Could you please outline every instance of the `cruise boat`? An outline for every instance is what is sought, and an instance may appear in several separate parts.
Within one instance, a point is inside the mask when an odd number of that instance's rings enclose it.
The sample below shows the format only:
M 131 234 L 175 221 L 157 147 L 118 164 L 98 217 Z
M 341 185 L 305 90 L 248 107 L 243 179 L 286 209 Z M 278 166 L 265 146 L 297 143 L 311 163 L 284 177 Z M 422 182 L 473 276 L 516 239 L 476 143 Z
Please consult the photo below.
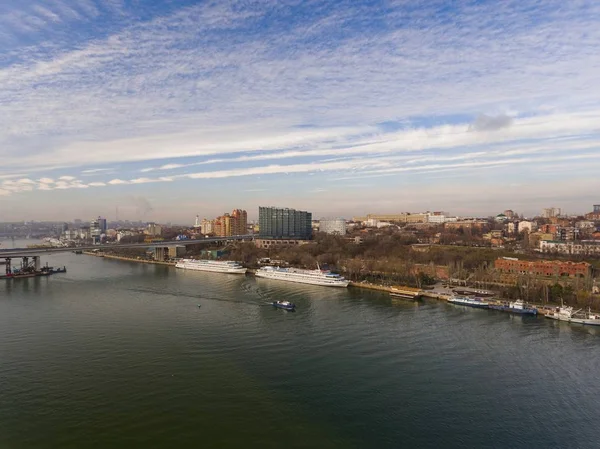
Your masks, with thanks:
M 175 264 L 176 268 L 189 270 L 204 271 L 237 274 L 246 274 L 247 269 L 241 266 L 238 262 L 232 261 L 197 260 L 193 259 L 182 259 Z
M 592 314 L 590 308 L 584 315 L 584 317 L 580 317 L 576 316 L 581 310 L 573 311 L 573 307 L 567 307 L 561 306 L 554 311 L 546 314 L 546 318 L 578 324 L 591 325 L 600 326 L 600 315 Z
M 489 307 L 491 309 L 498 310 L 513 313 L 525 315 L 537 315 L 537 308 L 533 307 L 529 307 L 525 304 L 523 300 L 517 300 L 506 304 L 498 304 L 500 305 L 490 304 Z
M 284 268 L 269 266 L 265 266 L 256 271 L 255 275 L 258 277 L 307 284 L 334 287 L 348 287 L 349 281 L 339 275 L 326 270 L 317 269 L 313 270 L 290 268 Z
M 467 297 L 453 296 L 448 299 L 448 302 L 453 304 L 466 306 L 476 308 L 489 308 L 489 303 L 479 298 L 471 298 Z
M 288 301 L 275 301 L 271 304 L 275 307 L 290 311 L 294 311 L 296 306 L 295 305 L 295 304 Z

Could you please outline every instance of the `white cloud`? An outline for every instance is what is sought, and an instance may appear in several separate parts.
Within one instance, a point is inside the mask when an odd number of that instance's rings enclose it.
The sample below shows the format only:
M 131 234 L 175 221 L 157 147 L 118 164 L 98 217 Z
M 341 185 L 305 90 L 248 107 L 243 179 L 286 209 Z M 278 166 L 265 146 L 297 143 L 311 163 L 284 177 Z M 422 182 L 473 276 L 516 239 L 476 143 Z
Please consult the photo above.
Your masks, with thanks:
M 113 185 L 119 185 L 126 184 L 129 182 L 124 180 L 118 179 L 114 179 L 109 181 L 108 180 L 108 184 Z

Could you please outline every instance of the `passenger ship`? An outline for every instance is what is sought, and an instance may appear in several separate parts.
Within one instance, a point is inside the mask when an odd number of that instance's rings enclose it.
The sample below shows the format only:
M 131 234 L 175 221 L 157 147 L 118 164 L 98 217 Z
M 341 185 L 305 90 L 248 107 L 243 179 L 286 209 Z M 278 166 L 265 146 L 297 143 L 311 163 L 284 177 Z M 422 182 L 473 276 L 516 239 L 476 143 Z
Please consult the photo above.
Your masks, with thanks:
M 317 269 L 313 270 L 290 268 L 284 268 L 269 266 L 265 266 L 256 271 L 255 275 L 259 277 L 306 284 L 334 287 L 348 287 L 349 281 L 339 275 L 326 270 Z
M 193 259 L 182 259 L 176 263 L 176 268 L 191 270 L 204 271 L 217 272 L 235 274 L 246 274 L 247 269 L 241 266 L 238 262 L 230 261 L 197 260 Z

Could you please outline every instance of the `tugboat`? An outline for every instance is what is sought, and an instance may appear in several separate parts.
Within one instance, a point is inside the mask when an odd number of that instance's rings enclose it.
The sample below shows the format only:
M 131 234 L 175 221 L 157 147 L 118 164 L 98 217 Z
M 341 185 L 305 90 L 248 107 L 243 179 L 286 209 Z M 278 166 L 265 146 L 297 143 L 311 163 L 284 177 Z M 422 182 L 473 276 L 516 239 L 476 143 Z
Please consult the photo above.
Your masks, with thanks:
M 275 301 L 271 304 L 275 307 L 290 311 L 294 311 L 296 306 L 295 305 L 295 304 L 288 301 Z
M 489 307 L 491 309 L 507 312 L 525 315 L 537 315 L 538 311 L 536 307 L 529 307 L 525 305 L 524 301 L 519 299 L 513 302 L 498 305 L 494 305 L 490 304 Z

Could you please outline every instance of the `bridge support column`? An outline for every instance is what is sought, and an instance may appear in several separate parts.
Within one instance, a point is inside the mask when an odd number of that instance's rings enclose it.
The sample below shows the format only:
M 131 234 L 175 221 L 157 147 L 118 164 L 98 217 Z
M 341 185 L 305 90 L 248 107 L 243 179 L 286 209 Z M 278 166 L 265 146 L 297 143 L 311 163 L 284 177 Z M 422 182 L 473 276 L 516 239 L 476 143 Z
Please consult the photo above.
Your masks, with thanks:
M 40 257 L 38 256 L 33 256 L 33 260 L 34 266 L 35 271 L 39 271 L 41 267 L 40 266 Z
M 11 258 L 7 258 L 5 259 L 6 263 L 5 268 L 6 275 L 10 275 L 12 271 L 12 263 Z

